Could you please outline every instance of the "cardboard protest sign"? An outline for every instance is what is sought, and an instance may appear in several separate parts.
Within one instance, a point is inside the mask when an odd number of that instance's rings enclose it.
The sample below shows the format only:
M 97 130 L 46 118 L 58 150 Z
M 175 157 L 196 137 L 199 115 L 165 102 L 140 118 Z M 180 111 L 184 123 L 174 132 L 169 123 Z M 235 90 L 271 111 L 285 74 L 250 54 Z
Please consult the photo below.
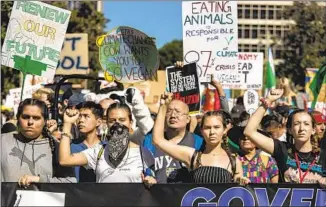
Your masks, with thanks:
M 61 49 L 71 12 L 48 4 L 36 1 L 15 1 L 13 5 L 11 16 L 8 24 L 7 31 L 2 50 L 2 65 L 20 70 L 25 74 L 32 74 L 44 77 L 48 79 L 53 79 L 59 58 Z
M 89 59 L 88 50 L 89 52 L 88 43 L 88 35 L 86 32 L 85 34 L 81 33 L 76 33 L 74 34 L 66 34 L 62 50 L 60 55 L 60 59 L 58 63 L 57 72 L 56 70 L 56 75 L 61 75 L 82 74 L 88 74 L 89 70 Z
M 199 113 L 200 109 L 200 93 L 199 84 L 200 84 L 196 68 L 196 63 L 191 63 L 193 64 L 184 65 L 183 68 L 176 68 L 173 66 L 166 68 L 167 88 L 168 91 L 174 94 L 174 99 L 180 100 L 186 103 L 189 107 L 189 114 L 194 115 Z
M 102 69 L 108 72 L 114 80 L 124 83 L 132 83 L 144 81 L 151 79 L 155 74 L 159 66 L 159 58 L 157 49 L 153 38 L 149 37 L 144 33 L 131 27 L 121 26 L 113 29 L 105 35 L 99 36 L 96 43 L 99 48 L 99 59 Z M 112 78 L 106 78 L 107 80 Z
M 258 93 L 254 90 L 248 90 L 244 93 L 243 97 L 244 101 L 244 106 L 245 108 L 247 113 L 251 115 L 256 111 L 259 106 L 260 100 L 259 102 L 259 97 Z
M 210 74 L 215 74 L 218 80 L 220 81 L 224 88 L 232 88 L 233 82 L 233 77 L 237 75 L 238 32 L 237 9 L 237 1 L 183 1 L 182 6 L 183 36 L 183 48 L 184 62 L 187 63 L 196 62 L 199 76 L 201 82 L 210 82 Z
M 239 83 L 233 85 L 232 88 L 237 89 L 262 89 L 263 77 L 263 53 L 249 52 L 239 52 L 238 55 L 238 75 L 239 76 L 234 79 Z

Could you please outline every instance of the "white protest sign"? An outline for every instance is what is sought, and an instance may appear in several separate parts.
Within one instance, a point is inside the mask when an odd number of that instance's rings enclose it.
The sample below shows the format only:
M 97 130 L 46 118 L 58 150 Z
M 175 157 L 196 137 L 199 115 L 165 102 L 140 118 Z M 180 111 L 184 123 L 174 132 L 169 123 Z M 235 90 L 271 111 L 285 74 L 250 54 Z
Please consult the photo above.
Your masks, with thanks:
M 243 97 L 244 101 L 244 106 L 246 110 L 247 113 L 251 115 L 254 113 L 259 106 L 259 96 L 257 92 L 253 90 L 248 90 L 244 93 Z
M 16 192 L 17 196 L 14 207 L 15 206 L 64 206 L 65 204 L 65 193 L 57 193 L 38 191 L 18 190 Z
M 238 55 L 238 74 L 239 74 L 238 78 L 239 84 L 234 85 L 235 90 L 236 89 L 262 89 L 263 77 L 263 53 L 247 52 L 239 52 Z
M 214 74 L 221 83 L 224 88 L 232 88 L 232 77 L 238 74 L 237 73 L 238 32 L 237 9 L 237 1 L 187 1 L 182 3 L 183 38 L 183 48 L 184 62 L 186 63 L 196 62 L 199 76 L 201 82 L 210 82 L 210 74 Z M 228 77 L 223 76 L 227 69 Z
M 67 28 L 71 12 L 48 4 L 36 1 L 14 1 L 11 16 L 8 24 L 7 31 L 2 50 L 2 60 L 1 64 L 13 68 L 20 70 L 28 74 L 32 74 L 44 77 L 50 79 L 54 77 L 60 55 L 61 49 Z

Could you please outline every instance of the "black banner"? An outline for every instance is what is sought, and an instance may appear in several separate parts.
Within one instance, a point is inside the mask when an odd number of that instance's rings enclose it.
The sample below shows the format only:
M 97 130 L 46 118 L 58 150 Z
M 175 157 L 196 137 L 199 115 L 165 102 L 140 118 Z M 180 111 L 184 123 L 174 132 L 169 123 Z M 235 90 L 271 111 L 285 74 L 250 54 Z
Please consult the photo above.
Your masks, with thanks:
M 274 206 L 315 206 L 326 207 L 326 190 L 319 189 L 317 185 L 307 184 L 302 185 L 280 184 L 270 184 L 266 185 L 260 184 L 253 184 L 243 187 L 233 184 L 221 184 L 217 185 L 211 184 L 206 185 L 184 184 L 158 184 L 147 190 L 142 184 L 103 184 L 89 183 L 71 184 L 41 183 L 30 186 L 28 190 L 32 190 L 61 193 L 65 193 L 65 206 L 203 206 L 255 206 L 259 207 Z M 2 183 L 2 206 L 14 206 L 16 199 L 16 190 L 21 190 L 16 183 Z
M 199 79 L 197 74 L 196 63 L 190 63 L 192 64 L 185 65 L 181 68 L 169 67 L 166 68 L 166 74 L 168 91 L 174 94 L 174 99 L 180 100 L 186 103 L 189 107 L 189 114 L 195 114 L 199 113 L 200 107 L 200 90 L 199 86 L 200 84 Z

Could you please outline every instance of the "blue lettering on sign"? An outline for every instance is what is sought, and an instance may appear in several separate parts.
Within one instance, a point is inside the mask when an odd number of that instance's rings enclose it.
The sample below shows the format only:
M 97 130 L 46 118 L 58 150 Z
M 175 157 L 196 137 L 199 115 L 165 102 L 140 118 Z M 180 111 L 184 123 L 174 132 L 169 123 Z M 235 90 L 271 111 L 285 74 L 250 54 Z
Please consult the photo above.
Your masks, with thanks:
M 207 201 L 205 202 L 208 202 L 215 198 L 216 196 L 214 192 L 213 192 L 209 189 L 202 187 L 197 187 L 199 188 L 195 188 L 189 191 L 184 195 L 182 200 L 181 202 L 181 206 L 193 206 L 194 202 L 198 199 L 203 199 Z M 210 204 L 216 204 L 213 206 L 217 206 L 217 203 L 212 203 Z M 204 203 L 200 203 L 201 205 L 202 207 Z
M 289 188 L 279 188 L 277 191 L 271 204 L 270 205 L 269 201 L 266 188 L 255 188 L 255 193 L 257 197 L 258 202 L 258 206 L 271 206 L 269 207 L 278 206 L 283 206 L 283 204 L 285 201 L 291 189 Z
M 247 189 L 242 187 L 233 187 L 224 191 L 220 196 L 218 202 L 211 202 L 217 195 L 209 189 L 203 187 L 200 187 L 189 190 L 184 196 L 181 202 L 181 206 L 193 206 L 198 199 L 204 200 L 207 202 L 199 202 L 198 205 L 200 207 L 205 207 L 230 206 L 230 202 L 234 199 L 241 199 L 243 206 L 255 206 L 255 196 L 256 194 L 258 206 L 283 206 L 291 190 L 291 188 L 279 188 L 276 193 L 271 203 L 269 203 L 269 199 L 266 188 L 254 188 L 254 194 Z M 311 200 L 313 199 L 314 195 L 314 189 L 308 188 L 292 188 L 292 191 L 290 202 L 290 206 L 311 206 L 312 204 Z M 322 207 L 326 207 L 326 190 L 318 189 L 316 195 L 315 206 Z
M 218 202 L 218 206 L 229 206 L 231 201 L 236 198 L 242 199 L 241 200 L 244 206 L 255 206 L 255 202 L 254 198 L 250 192 L 250 191 L 245 188 L 241 187 L 234 187 L 227 190 L 222 193 Z
M 293 206 L 299 206 L 297 207 L 304 206 L 311 206 L 311 201 L 303 201 L 303 199 L 312 199 L 313 197 L 314 189 L 293 189 L 292 192 L 290 205 Z
M 61 60 L 63 61 L 59 60 L 58 63 L 57 68 L 61 66 L 61 68 L 65 69 L 66 70 L 70 70 L 70 69 L 75 67 L 78 70 L 86 70 L 89 68 L 86 66 L 81 66 L 81 57 L 79 56 L 77 56 L 77 60 L 73 59 L 72 57 L 66 56 Z

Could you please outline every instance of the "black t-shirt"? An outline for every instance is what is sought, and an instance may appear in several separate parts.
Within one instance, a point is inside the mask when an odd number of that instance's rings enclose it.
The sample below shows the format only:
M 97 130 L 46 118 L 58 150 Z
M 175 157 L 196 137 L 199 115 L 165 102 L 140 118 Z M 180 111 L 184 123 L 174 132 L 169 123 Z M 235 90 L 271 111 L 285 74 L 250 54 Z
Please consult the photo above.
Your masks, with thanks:
M 7 133 L 13 132 L 16 131 L 17 128 L 15 124 L 8 122 L 6 123 L 2 126 L 1 131 L 2 134 Z
M 321 147 L 320 158 L 321 162 L 323 171 L 323 176 L 325 176 L 326 178 L 326 138 L 324 135 L 324 137 L 321 141 L 320 149 Z
M 321 162 L 322 164 L 322 160 L 319 155 L 312 152 L 305 153 L 299 152 L 294 152 L 290 149 L 288 150 L 285 143 L 275 139 L 273 139 L 274 143 L 274 151 L 273 156 L 277 163 L 278 167 L 280 171 L 280 182 L 300 183 L 300 170 L 301 172 L 301 179 L 305 175 L 303 183 L 317 183 L 316 176 L 314 175 L 326 176 L 323 172 Z M 300 164 L 300 169 L 298 169 L 298 165 L 297 163 L 295 154 L 297 154 L 297 157 Z M 314 165 L 310 165 L 315 161 Z M 308 173 L 305 172 L 308 170 Z

